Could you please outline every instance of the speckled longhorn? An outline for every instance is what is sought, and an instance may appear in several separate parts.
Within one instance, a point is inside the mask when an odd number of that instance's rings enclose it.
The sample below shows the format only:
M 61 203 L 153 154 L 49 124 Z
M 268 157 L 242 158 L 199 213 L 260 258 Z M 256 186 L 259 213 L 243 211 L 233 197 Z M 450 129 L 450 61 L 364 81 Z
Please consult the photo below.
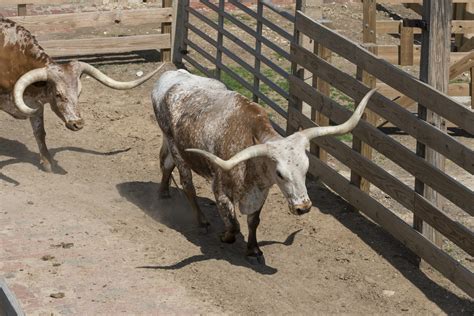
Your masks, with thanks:
M 208 224 L 197 203 L 191 170 L 212 181 L 212 187 L 219 213 L 224 222 L 226 230 L 220 237 L 223 242 L 232 243 L 240 229 L 235 213 L 235 206 L 238 202 L 240 211 L 247 216 L 249 232 L 247 248 L 247 257 L 251 263 L 264 263 L 264 258 L 256 239 L 256 231 L 260 221 L 259 216 L 271 186 L 276 183 L 287 200 L 291 212 L 299 215 L 308 212 L 312 205 L 306 190 L 305 179 L 310 162 L 305 152 L 311 139 L 318 136 L 342 134 L 349 132 L 356 126 L 362 115 L 369 98 L 374 94 L 375 90 L 370 91 L 363 99 L 350 119 L 343 124 L 335 126 L 317 127 L 301 131 L 284 138 L 273 129 L 266 113 L 261 107 L 236 92 L 229 90 L 219 81 L 193 75 L 184 70 L 165 72 L 155 85 L 152 95 L 152 100 L 157 120 L 164 135 L 163 143 L 160 154 L 160 164 L 162 171 L 162 179 L 159 193 L 161 197 L 169 197 L 169 187 L 172 170 L 177 166 L 183 188 L 201 227 L 207 228 Z
M 67 128 L 74 131 L 80 130 L 85 125 L 78 108 L 78 99 L 81 92 L 81 84 L 80 77 L 82 73 L 88 74 L 107 86 L 116 89 L 131 89 L 145 82 L 158 72 L 161 67 L 140 79 L 128 82 L 118 82 L 108 77 L 97 69 L 86 63 L 75 61 L 60 65 L 54 62 L 26 29 L 7 19 L 0 18 L 0 109 L 19 119 L 25 119 L 29 117 L 37 143 L 39 147 L 41 164 L 46 171 L 50 171 L 53 161 L 46 146 L 43 115 L 43 107 L 45 103 L 49 103 L 52 109 L 60 119 L 64 121 Z

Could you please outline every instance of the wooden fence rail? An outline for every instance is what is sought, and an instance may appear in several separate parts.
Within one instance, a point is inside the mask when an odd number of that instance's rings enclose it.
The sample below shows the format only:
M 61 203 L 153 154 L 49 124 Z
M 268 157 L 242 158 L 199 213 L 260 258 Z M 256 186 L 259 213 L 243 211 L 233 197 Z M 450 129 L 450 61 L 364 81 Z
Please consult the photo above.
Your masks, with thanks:
M 466 127 L 469 133 L 473 131 L 466 124 L 474 119 L 474 113 L 464 108 L 445 95 L 409 75 L 398 68 L 372 54 L 362 47 L 298 11 L 296 15 L 295 27 L 298 32 L 313 39 L 336 54 L 345 58 L 383 82 L 404 94 L 415 97 L 418 102 L 429 105 L 425 100 L 436 100 L 437 106 L 430 108 L 440 112 L 440 108 L 453 109 L 450 118 L 457 123 Z M 474 274 L 445 253 L 394 215 L 371 197 L 334 171 L 315 156 L 310 155 L 311 170 L 335 191 L 382 226 L 393 235 L 470 295 L 474 296 Z M 468 228 L 446 215 L 442 210 L 370 160 L 333 137 L 325 137 L 312 141 L 355 172 L 361 175 L 418 217 L 432 226 L 470 255 L 474 254 L 474 233 Z M 353 135 L 453 202 L 470 215 L 474 217 L 474 192 L 441 170 L 432 165 L 407 148 L 368 123 L 362 122 L 352 131 Z M 405 109 L 377 92 L 369 101 L 368 108 L 397 126 L 428 146 L 441 152 L 471 174 L 474 172 L 474 152 L 450 136 L 423 121 L 418 119 Z M 299 78 L 296 73 L 289 77 L 290 89 L 289 124 L 293 126 L 293 130 L 302 127 L 306 128 L 316 126 L 312 120 L 304 115 L 296 104 L 302 101 L 307 103 L 336 123 L 343 123 L 352 113 L 322 94 Z M 312 52 L 293 42 L 290 53 L 292 62 L 307 70 L 357 101 L 369 90 L 363 83 L 333 66 Z M 441 111 L 443 116 L 447 115 L 446 111 Z M 465 116 L 461 121 L 459 115 Z
M 254 100 L 265 102 L 286 120 L 290 131 L 330 123 L 339 124 L 348 119 L 352 112 L 329 98 L 330 85 L 355 100 L 359 100 L 369 91 L 370 75 L 382 81 L 386 91 L 390 89 L 406 95 L 412 100 L 425 104 L 431 110 L 455 123 L 469 133 L 474 134 L 474 113 L 433 88 L 378 57 L 373 47 L 364 47 L 338 34 L 326 26 L 309 18 L 299 10 L 294 14 L 279 9 L 267 0 L 258 0 L 256 12 L 235 0 L 228 1 L 254 20 L 254 29 L 224 10 L 223 0 L 218 5 L 207 0 L 202 0 L 203 5 L 219 16 L 217 22 L 185 4 L 181 9 L 181 16 L 185 16 L 181 31 L 177 30 L 179 43 L 175 43 L 173 60 L 179 63 L 184 60 L 209 77 L 219 77 L 214 70 L 203 66 L 200 57 L 235 80 L 252 93 Z M 310 173 L 316 176 L 355 207 L 386 229 L 391 234 L 471 296 L 474 296 L 474 274 L 372 197 L 367 187 L 341 176 L 326 163 L 326 152 L 385 193 L 417 217 L 432 226 L 469 255 L 474 255 L 474 232 L 453 218 L 442 209 L 381 167 L 364 150 L 355 150 L 349 145 L 333 137 L 322 137 L 312 141 L 310 155 Z M 437 168 L 393 138 L 385 134 L 368 121 L 361 121 L 352 132 L 354 137 L 353 144 L 358 141 L 375 150 L 458 206 L 469 215 L 474 216 L 474 192 L 449 174 Z M 469 173 L 474 174 L 474 152 L 456 139 L 417 117 L 403 107 L 380 93 L 376 93 L 369 101 L 368 109 L 378 116 L 390 122 L 420 142 L 442 154 Z M 284 30 L 263 16 L 264 7 L 294 23 L 295 31 L 289 41 L 288 31 Z M 345 58 L 357 66 L 359 74 L 355 77 L 331 65 L 331 53 Z M 261 51 L 264 45 L 292 63 L 291 75 Z M 261 32 L 263 26 L 291 43 L 289 51 L 275 44 Z M 285 90 L 260 70 L 263 64 L 288 81 L 289 91 Z M 224 21 L 228 21 L 252 37 L 253 45 L 243 41 L 226 29 Z M 274 101 L 260 89 L 260 83 L 265 84 L 274 92 L 289 100 L 288 108 Z M 472 63 L 470 56 L 462 55 L 450 70 L 453 76 Z M 253 56 L 253 63 L 246 60 L 225 45 L 227 39 Z M 217 38 L 206 33 L 191 22 L 186 15 L 198 19 L 217 32 Z M 227 61 L 242 68 L 252 75 L 253 82 L 246 80 L 231 68 Z M 300 36 L 309 37 L 313 42 L 311 49 L 305 48 L 298 40 Z M 301 76 L 301 69 L 308 71 L 314 78 L 310 83 Z M 303 102 L 311 106 L 311 117 L 301 111 Z M 193 35 L 202 39 L 211 50 L 199 45 L 202 41 L 193 40 Z M 280 133 L 285 134 L 279 125 L 274 124 Z M 188 55 L 188 50 L 200 56 Z
M 364 22 L 373 19 L 371 24 L 364 23 L 363 27 L 365 31 L 368 27 L 374 35 L 374 40 L 370 41 L 374 47 L 377 55 L 393 64 L 404 66 L 417 65 L 420 63 L 420 45 L 416 44 L 415 36 L 422 33 L 421 28 L 407 27 L 403 27 L 403 20 L 401 16 L 394 18 L 399 18 L 399 20 L 375 20 L 376 4 L 405 5 L 421 14 L 422 1 L 382 0 L 362 0 L 367 8 L 364 12 Z M 451 22 L 451 34 L 456 37 L 455 45 L 457 52 L 452 52 L 450 58 L 452 64 L 456 64 L 460 59 L 464 59 L 471 54 L 471 48 L 469 39 L 474 33 L 474 20 L 461 20 L 467 16 L 464 14 L 456 13 L 454 18 Z M 464 97 L 470 97 L 471 108 L 474 108 L 474 96 L 471 89 L 474 85 L 474 76 L 471 76 L 469 83 L 462 84 L 456 83 L 451 83 L 447 93 L 450 95 Z M 396 45 L 384 45 L 376 44 L 376 34 L 391 34 L 400 38 L 400 43 Z M 413 106 L 415 102 L 408 97 L 396 92 L 396 90 L 389 90 L 390 95 L 392 95 L 393 99 L 398 98 L 397 103 L 405 107 Z M 470 8 L 474 8 L 474 1 L 453 1 L 453 5 L 458 12 L 462 7 L 466 11 L 466 5 L 462 6 L 462 4 L 467 4 Z M 462 70 L 474 74 L 474 67 Z M 368 3 L 374 4 L 369 9 Z M 456 78 L 450 78 L 451 81 Z M 463 41 L 463 36 L 466 37 Z
M 8 17 L 32 32 L 38 39 L 43 48 L 53 57 L 76 56 L 116 53 L 125 53 L 134 51 L 153 50 L 169 50 L 171 46 L 171 33 L 148 35 L 140 35 L 116 37 L 99 37 L 84 39 L 43 40 L 44 34 L 69 32 L 83 28 L 105 28 L 117 25 L 130 27 L 147 24 L 170 25 L 172 21 L 172 7 L 146 9 L 101 11 L 78 13 L 67 13 L 44 15 L 26 15 L 25 4 L 43 5 L 48 4 L 63 4 L 69 2 L 62 0 L 35 0 L 25 1 L 1 0 L 0 6 L 11 4 L 18 5 L 19 16 Z

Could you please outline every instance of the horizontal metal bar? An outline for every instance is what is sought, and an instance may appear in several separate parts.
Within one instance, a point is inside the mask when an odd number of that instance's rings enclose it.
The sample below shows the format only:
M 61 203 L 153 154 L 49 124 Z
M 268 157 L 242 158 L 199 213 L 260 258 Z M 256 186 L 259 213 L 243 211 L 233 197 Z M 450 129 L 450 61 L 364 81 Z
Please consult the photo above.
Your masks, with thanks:
M 254 11 L 243 4 L 239 1 L 235 0 L 228 0 L 229 2 L 230 3 L 237 7 L 258 21 L 290 42 L 292 42 L 294 38 L 292 34 L 289 33 L 269 20 L 262 16 L 260 16 Z M 208 0 L 203 0 L 206 1 Z
M 183 55 L 183 59 L 184 59 L 194 66 L 196 68 L 207 76 L 212 78 L 213 77 L 211 72 L 205 67 L 201 65 L 190 56 L 188 55 Z
M 288 20 L 293 23 L 295 22 L 295 16 L 290 13 L 287 11 L 280 8 L 274 4 L 273 4 L 271 0 L 259 0 L 263 5 L 270 9 L 284 18 L 285 18 Z
M 257 34 L 254 30 L 237 19 L 233 16 L 225 12 L 221 12 L 222 15 L 237 26 L 250 35 L 259 40 L 265 45 L 279 54 L 286 59 L 289 59 L 290 56 L 289 53 L 282 49 L 277 45 L 268 39 L 264 37 Z M 218 7 L 212 4 L 206 0 L 201 0 L 201 2 L 214 11 L 218 13 L 220 12 Z M 194 15 L 195 10 L 191 8 L 186 9 Z
M 204 57 L 227 73 L 230 76 L 245 88 L 251 92 L 256 94 L 260 99 L 268 105 L 280 115 L 287 119 L 288 115 L 285 110 L 284 110 L 277 104 L 267 96 L 258 90 L 254 90 L 252 85 L 229 68 L 225 65 L 218 61 L 212 56 L 210 54 L 188 39 L 185 39 L 185 43 L 190 47 L 195 50 Z M 210 77 L 216 77 L 213 75 L 206 74 Z
M 241 40 L 236 36 L 230 32 L 220 27 L 211 20 L 195 10 L 191 8 L 189 12 L 219 32 L 221 32 L 224 36 L 228 38 L 249 53 L 253 55 L 259 60 L 264 63 L 270 68 L 276 72 L 281 76 L 286 79 L 288 79 L 289 73 L 280 67 L 268 58 L 263 55 L 256 52 L 256 50 Z M 191 24 L 187 23 L 185 26 L 191 29 Z M 216 44 L 212 44 L 217 48 L 217 41 Z M 202 31 L 198 34 L 204 34 Z M 195 26 L 193 30 L 194 32 Z
M 235 54 L 233 53 L 228 49 L 224 47 L 218 47 L 218 49 L 219 49 L 223 52 L 230 58 L 236 62 L 240 65 L 245 69 L 251 73 L 272 89 L 278 93 L 287 100 L 289 99 L 289 93 L 284 90 L 274 82 L 260 72 L 259 72 L 253 67 L 248 64 Z

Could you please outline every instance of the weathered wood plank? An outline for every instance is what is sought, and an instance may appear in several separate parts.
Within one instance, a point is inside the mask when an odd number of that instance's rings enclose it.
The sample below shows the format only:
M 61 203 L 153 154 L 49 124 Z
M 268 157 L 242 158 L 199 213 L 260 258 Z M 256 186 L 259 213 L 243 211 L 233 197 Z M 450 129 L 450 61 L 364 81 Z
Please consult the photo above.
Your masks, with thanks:
M 423 100 L 430 100 L 428 105 L 429 109 L 444 117 L 470 133 L 474 135 L 474 113 L 459 104 L 444 94 L 424 83 L 400 69 L 374 55 L 361 47 L 356 43 L 311 19 L 299 11 L 296 13 L 296 28 L 300 31 L 328 48 L 337 54 L 353 62 L 379 79 L 385 82 L 414 100 L 423 103 Z
M 451 36 L 449 27 L 452 16 L 452 5 L 451 1 L 423 0 L 423 20 L 427 21 L 428 27 L 422 31 L 422 52 L 420 64 L 420 79 L 440 91 L 447 93 L 448 89 L 449 75 L 449 61 Z M 446 158 L 435 150 L 427 146 L 423 143 L 417 140 L 416 147 L 417 156 L 418 155 L 439 169 L 444 171 Z M 418 105 L 418 117 L 444 132 L 446 131 L 446 122 L 444 118 L 436 113 L 427 108 L 426 103 L 430 103 L 434 101 L 426 99 L 426 102 L 420 102 Z M 441 234 L 433 227 L 424 221 L 415 214 L 413 221 L 413 226 L 436 245 L 441 248 L 443 242 Z M 444 203 L 442 196 L 435 190 L 426 184 L 419 178 L 415 178 L 415 190 L 418 194 L 422 195 L 433 204 L 438 207 L 442 207 Z
M 163 48 L 160 50 L 161 60 L 165 62 L 167 62 L 171 61 L 171 44 L 169 48 Z M 170 20 L 169 22 L 162 22 L 161 25 L 161 33 L 164 34 L 171 34 L 172 29 L 172 25 Z M 168 8 L 172 11 L 172 0 L 162 0 L 162 7 L 164 8 Z
M 403 66 L 414 65 L 414 37 L 413 28 L 400 26 L 400 37 L 399 64 Z
M 145 50 L 158 50 L 162 48 L 170 48 L 171 42 L 170 34 L 159 34 L 155 35 L 142 35 L 122 37 L 95 38 L 89 39 L 54 40 L 46 41 L 40 41 L 41 46 L 47 51 L 50 56 L 55 57 L 71 56 L 92 55 L 110 53 L 120 53 Z
M 423 0 L 377 0 L 378 3 L 383 4 L 422 4 L 423 2 Z M 474 0 L 452 0 L 453 3 L 474 3 Z
M 40 5 L 59 4 L 66 4 L 70 2 L 66 0 L 1 0 L 1 5 L 14 5 L 29 4 Z
M 363 141 L 413 175 L 419 178 L 442 194 L 469 214 L 474 216 L 474 192 L 450 176 L 433 166 L 404 146 L 386 135 L 375 127 L 363 121 L 351 132 Z M 325 100 L 321 100 L 321 96 L 311 87 L 295 76 L 290 76 L 290 83 L 291 95 L 296 95 L 302 100 L 310 104 L 317 105 L 317 102 L 323 104 Z M 382 116 L 376 109 L 385 108 L 384 110 L 390 111 L 393 106 L 387 107 L 381 100 L 388 100 L 376 92 L 367 106 Z M 335 114 L 338 110 L 337 107 L 333 108 L 323 107 L 320 112 L 331 118 L 336 118 Z M 328 78 L 324 78 L 332 85 L 348 94 L 355 99 L 360 97 L 358 93 L 348 92 L 344 91 L 338 83 Z M 363 95 L 370 90 L 361 83 L 360 89 Z M 420 121 L 418 128 L 422 126 L 427 126 L 436 131 L 435 129 L 430 126 L 426 122 Z M 472 158 L 474 154 L 470 149 L 461 145 Z M 448 135 L 442 133 L 444 136 L 452 138 Z M 438 142 L 444 143 L 442 139 Z M 338 123 L 343 123 L 343 119 Z M 319 75 L 323 74 L 320 70 Z M 399 107 L 396 103 L 394 106 Z
M 10 17 L 10 19 L 18 23 L 28 29 L 35 35 L 53 32 L 63 32 L 81 28 L 92 27 L 96 28 L 114 25 L 134 26 L 146 24 L 154 24 L 162 22 L 171 22 L 172 18 L 172 12 L 171 8 L 158 8 L 156 9 L 124 10 L 104 11 L 100 11 L 80 13 L 72 13 L 58 14 L 30 16 Z
M 438 229 L 445 236 L 469 254 L 474 256 L 474 233 L 461 224 L 451 219 L 440 210 L 429 202 L 422 196 L 415 193 L 412 189 L 383 169 L 374 163 L 353 150 L 349 147 L 334 137 L 321 137 L 313 140 L 314 143 L 328 151 L 331 155 L 357 173 L 362 174 L 373 184 L 397 201 L 406 208 L 413 212 Z M 320 95 L 320 98 L 325 102 L 312 105 L 321 108 L 328 107 L 330 112 L 334 114 L 331 118 L 338 123 L 342 122 L 350 117 L 351 112 L 330 99 Z M 308 118 L 294 109 L 290 109 L 290 119 L 295 128 L 302 127 L 306 129 L 317 126 Z M 332 110 L 337 107 L 339 110 Z
M 368 108 L 389 121 L 420 141 L 435 149 L 469 172 L 474 173 L 474 151 L 461 144 L 458 140 L 434 128 L 429 124 L 420 120 L 410 112 L 405 109 L 396 103 L 377 93 L 369 101 Z M 349 96 L 354 99 L 361 99 L 370 89 L 348 74 L 334 67 L 309 51 L 297 45 L 292 44 L 291 49 L 291 60 L 297 63 L 312 72 Z
M 322 181 L 347 201 L 380 225 L 388 232 L 411 250 L 422 258 L 469 295 L 474 298 L 474 274 L 456 260 L 434 245 L 404 222 L 389 210 L 372 198 L 353 185 L 349 184 L 347 180 L 311 154 L 309 154 L 310 164 L 309 172 L 315 176 L 319 177 Z
M 378 34 L 399 34 L 402 21 L 400 20 L 395 21 L 391 20 L 377 20 L 376 24 Z M 465 34 L 474 32 L 474 21 L 470 20 L 453 20 L 451 24 L 451 34 Z M 417 28 L 411 28 L 415 34 L 421 34 L 421 29 Z

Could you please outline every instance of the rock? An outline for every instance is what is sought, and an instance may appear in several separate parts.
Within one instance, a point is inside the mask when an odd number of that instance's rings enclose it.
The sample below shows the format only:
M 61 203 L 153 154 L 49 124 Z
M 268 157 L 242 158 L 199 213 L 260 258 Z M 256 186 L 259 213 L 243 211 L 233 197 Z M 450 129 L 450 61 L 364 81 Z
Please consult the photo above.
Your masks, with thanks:
M 54 256 L 47 254 L 49 255 L 45 255 L 40 258 L 44 261 L 49 261 L 55 258 Z
M 389 290 L 383 290 L 382 293 L 384 296 L 391 297 L 395 295 L 395 291 Z
M 144 72 L 142 71 L 138 71 L 137 73 L 136 71 L 136 76 L 139 77 L 143 76 Z
M 59 293 L 54 293 L 50 294 L 50 297 L 57 299 L 64 298 L 65 296 L 65 294 L 61 292 L 57 292 Z

